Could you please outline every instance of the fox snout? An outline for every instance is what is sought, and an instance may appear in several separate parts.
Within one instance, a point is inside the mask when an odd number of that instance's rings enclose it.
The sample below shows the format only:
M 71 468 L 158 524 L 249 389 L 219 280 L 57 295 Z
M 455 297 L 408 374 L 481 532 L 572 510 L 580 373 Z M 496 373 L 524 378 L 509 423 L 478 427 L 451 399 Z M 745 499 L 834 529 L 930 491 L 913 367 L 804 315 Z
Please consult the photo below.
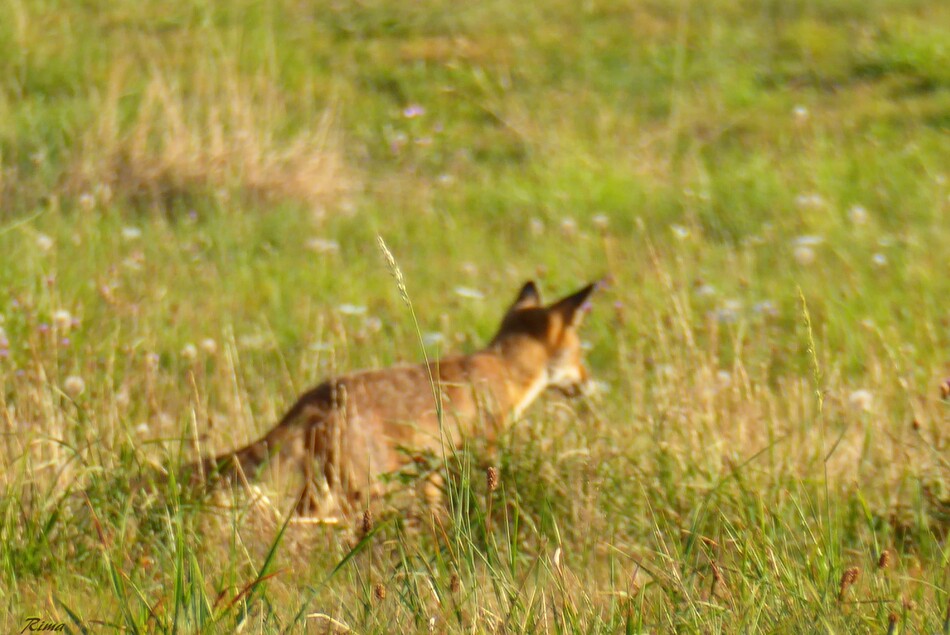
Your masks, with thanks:
M 584 384 L 572 384 L 565 386 L 555 386 L 556 390 L 566 397 L 573 399 L 579 398 L 580 397 L 587 393 Z
M 594 390 L 594 382 L 588 370 L 585 365 L 580 365 L 577 370 L 577 378 L 571 381 L 559 383 L 553 386 L 556 390 L 565 396 L 571 398 L 578 398 L 582 396 L 591 394 Z

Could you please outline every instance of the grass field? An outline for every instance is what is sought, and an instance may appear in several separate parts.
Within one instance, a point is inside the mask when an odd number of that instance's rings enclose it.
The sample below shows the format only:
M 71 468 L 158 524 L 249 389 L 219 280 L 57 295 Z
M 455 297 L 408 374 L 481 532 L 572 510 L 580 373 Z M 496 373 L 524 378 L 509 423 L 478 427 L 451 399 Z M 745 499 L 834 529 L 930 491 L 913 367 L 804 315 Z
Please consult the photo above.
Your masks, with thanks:
M 0 631 L 20 632 L 32 616 L 73 630 L 149 632 L 725 632 L 950 633 L 950 317 L 950 4 L 939 0 L 611 0 L 455 3 L 445 0 L 336 2 L 11 0 L 0 5 Z M 582 402 L 546 396 L 490 450 L 476 442 L 453 458 L 445 508 L 433 516 L 414 494 L 393 497 L 371 524 L 352 518 L 336 526 L 284 523 L 293 500 L 275 482 L 198 499 L 167 485 L 149 493 L 129 485 L 145 475 L 248 442 L 270 427 L 300 392 L 329 374 L 479 347 L 523 281 L 534 277 L 551 298 L 607 274 L 612 278 L 585 322 L 589 364 L 603 390 Z M 403 271 L 422 338 L 376 245 L 380 235 Z M 496 467 L 500 486 L 487 490 L 486 467 Z

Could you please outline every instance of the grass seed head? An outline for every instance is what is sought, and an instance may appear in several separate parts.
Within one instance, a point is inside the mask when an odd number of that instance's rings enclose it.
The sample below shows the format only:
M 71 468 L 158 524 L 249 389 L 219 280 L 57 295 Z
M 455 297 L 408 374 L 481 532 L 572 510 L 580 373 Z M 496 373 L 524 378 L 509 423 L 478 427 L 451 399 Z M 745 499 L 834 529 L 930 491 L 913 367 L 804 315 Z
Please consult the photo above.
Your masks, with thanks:
M 843 598 L 848 589 L 857 581 L 861 570 L 857 567 L 850 567 L 844 571 L 841 577 L 839 588 L 839 601 Z
M 499 482 L 498 474 L 497 469 L 493 466 L 489 466 L 486 470 L 486 477 L 487 487 L 489 492 L 493 492 L 497 490 Z
M 360 524 L 360 529 L 361 535 L 365 537 L 367 535 L 372 531 L 373 527 L 373 515 L 371 509 L 365 509 L 361 517 Z
M 896 632 L 896 628 L 898 620 L 898 616 L 895 611 L 888 614 L 888 628 L 887 633 L 889 635 Z
M 377 243 L 380 250 L 383 255 L 391 274 L 397 283 L 397 288 L 405 304 L 410 305 L 410 302 L 404 276 L 395 259 L 381 235 L 377 235 Z
M 386 599 L 387 593 L 386 587 L 381 583 L 377 583 L 374 587 L 374 596 L 377 601 L 382 601 Z
M 877 562 L 877 568 L 880 570 L 886 569 L 890 566 L 891 562 L 891 555 L 890 550 L 886 549 L 881 552 Z

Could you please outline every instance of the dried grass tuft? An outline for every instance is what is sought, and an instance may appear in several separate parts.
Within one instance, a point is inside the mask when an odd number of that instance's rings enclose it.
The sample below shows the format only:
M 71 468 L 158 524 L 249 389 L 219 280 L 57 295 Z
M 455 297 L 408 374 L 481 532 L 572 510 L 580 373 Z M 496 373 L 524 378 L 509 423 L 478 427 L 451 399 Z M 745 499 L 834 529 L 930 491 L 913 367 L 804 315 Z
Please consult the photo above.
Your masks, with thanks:
M 78 150 L 65 176 L 64 187 L 66 196 L 99 196 L 103 192 L 166 206 L 177 199 L 210 192 L 225 197 L 233 191 L 256 200 L 294 200 L 320 209 L 335 202 L 351 189 L 353 181 L 345 165 L 332 108 L 292 130 L 282 129 L 291 115 L 284 94 L 270 82 L 248 80 L 231 71 L 212 78 L 196 77 L 187 88 L 159 72 L 153 75 L 142 90 L 139 104 L 129 113 L 123 105 L 130 90 L 123 72 L 116 71 L 102 100 L 96 120 L 78 144 Z

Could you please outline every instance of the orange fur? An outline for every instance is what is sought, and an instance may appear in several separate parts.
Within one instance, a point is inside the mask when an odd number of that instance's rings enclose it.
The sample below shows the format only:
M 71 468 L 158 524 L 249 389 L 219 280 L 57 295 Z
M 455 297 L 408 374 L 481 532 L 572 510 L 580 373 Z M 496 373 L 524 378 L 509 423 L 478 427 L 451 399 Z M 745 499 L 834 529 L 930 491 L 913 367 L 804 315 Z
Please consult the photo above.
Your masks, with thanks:
M 303 394 L 271 431 L 246 447 L 204 460 L 194 473 L 224 478 L 242 472 L 250 477 L 275 454 L 297 466 L 305 480 L 298 511 L 306 514 L 317 501 L 313 491 L 315 469 L 320 469 L 327 485 L 350 503 L 380 493 L 379 475 L 399 469 L 409 458 L 403 448 L 440 453 L 444 443 L 454 449 L 464 438 L 483 437 L 492 440 L 509 420 L 519 415 L 544 389 L 553 386 L 567 390 L 580 388 L 587 380 L 577 328 L 593 284 L 549 306 L 542 306 L 535 283 L 527 282 L 505 315 L 498 332 L 486 348 L 470 355 L 447 357 L 431 363 L 357 372 L 328 380 Z M 441 428 L 436 397 L 442 404 Z

